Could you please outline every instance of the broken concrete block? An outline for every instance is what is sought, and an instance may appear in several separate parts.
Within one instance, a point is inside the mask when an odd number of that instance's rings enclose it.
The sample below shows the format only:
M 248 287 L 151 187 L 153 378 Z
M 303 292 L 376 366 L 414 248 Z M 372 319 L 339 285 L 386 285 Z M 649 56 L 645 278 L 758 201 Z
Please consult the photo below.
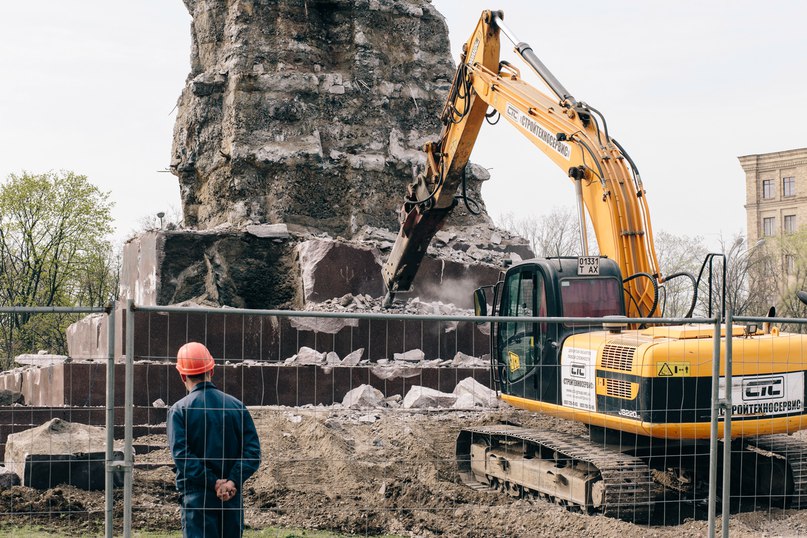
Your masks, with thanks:
M 416 409 L 446 407 L 451 407 L 457 401 L 457 396 L 426 387 L 420 386 L 413 386 L 406 395 L 403 400 L 403 407 L 407 409 Z
M 407 363 L 402 364 L 392 364 L 375 366 L 371 367 L 371 373 L 380 379 L 387 380 L 399 378 L 409 378 L 421 375 L 422 369 L 419 367 L 412 366 Z
M 291 358 L 286 360 L 285 364 L 294 365 L 321 365 L 325 363 L 326 354 L 317 351 L 309 347 L 303 346 L 298 351 L 298 353 Z
M 358 319 L 338 318 L 302 317 L 290 317 L 289 322 L 292 328 L 328 334 L 335 334 L 346 327 L 358 327 Z
M 299 244 L 297 248 L 299 254 L 300 272 L 302 277 L 304 302 L 321 302 L 325 300 L 343 296 L 348 293 L 355 295 L 361 293 L 368 293 L 374 296 L 381 296 L 384 291 L 378 252 L 358 245 L 324 240 L 310 240 Z
M 40 426 L 9 435 L 6 442 L 5 462 L 8 469 L 21 477 L 23 485 L 44 489 L 52 487 L 60 483 L 67 483 L 83 489 L 103 489 L 105 478 L 105 468 L 106 432 L 104 428 L 68 422 L 55 418 Z M 117 450 L 115 459 L 123 459 L 123 453 Z M 122 485 L 122 471 L 119 476 Z
M 40 353 L 36 354 L 23 354 L 16 356 L 14 360 L 18 364 L 23 365 L 48 366 L 52 364 L 58 364 L 71 361 L 70 360 L 69 356 L 44 353 Z
M 353 351 L 346 356 L 342 360 L 340 364 L 342 366 L 350 367 L 357 366 L 360 362 L 364 353 L 365 349 L 364 348 L 360 348 L 354 351 Z
M 349 408 L 373 408 L 382 405 L 384 400 L 384 395 L 377 389 L 367 384 L 363 384 L 347 393 L 342 401 L 342 405 Z
M 453 394 L 460 398 L 466 397 L 471 399 L 473 403 L 470 407 L 478 406 L 485 407 L 499 407 L 499 401 L 496 392 L 480 383 L 471 376 L 460 381 L 454 389 Z
M 425 358 L 425 354 L 422 350 L 418 349 L 414 349 L 401 353 L 394 353 L 393 358 L 397 361 L 416 362 L 416 363 L 421 361 Z
M 482 368 L 489 367 L 490 363 L 480 358 L 474 357 L 461 352 L 457 352 L 452 361 L 452 366 L 457 367 Z

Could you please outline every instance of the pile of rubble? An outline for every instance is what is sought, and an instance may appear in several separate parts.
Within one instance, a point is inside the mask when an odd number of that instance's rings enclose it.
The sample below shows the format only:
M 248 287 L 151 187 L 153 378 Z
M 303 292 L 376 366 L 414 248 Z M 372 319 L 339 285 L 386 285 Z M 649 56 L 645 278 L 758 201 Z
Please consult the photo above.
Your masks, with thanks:
M 340 297 L 319 302 L 306 304 L 306 310 L 315 311 L 338 312 L 366 312 L 390 314 L 425 315 L 458 316 L 472 316 L 471 309 L 459 308 L 453 304 L 440 301 L 424 301 L 417 297 L 408 297 L 404 294 L 400 294 L 399 298 L 388 308 L 382 307 L 383 297 L 372 297 L 367 294 L 360 294 L 354 295 L 349 293 Z
M 386 397 L 381 391 L 369 385 L 364 384 L 348 392 L 345 396 L 341 405 L 351 409 L 371 409 L 386 408 L 421 409 L 452 408 L 457 409 L 472 409 L 477 407 L 496 408 L 501 404 L 495 391 L 486 387 L 471 377 L 467 377 L 459 382 L 451 394 L 427 387 L 415 385 L 411 387 L 405 396 L 398 394 Z
M 319 352 L 311 348 L 304 346 L 294 355 L 286 359 L 283 363 L 288 366 L 299 366 L 314 365 L 322 367 L 328 374 L 333 367 L 369 367 L 376 376 L 382 379 L 405 378 L 419 375 L 422 368 L 452 367 L 457 368 L 488 368 L 490 364 L 489 354 L 485 354 L 481 357 L 474 357 L 458 351 L 452 359 L 426 359 L 424 351 L 417 349 L 412 349 L 402 353 L 394 353 L 392 359 L 380 359 L 374 362 L 364 358 L 365 348 L 358 348 L 341 359 L 336 352 Z

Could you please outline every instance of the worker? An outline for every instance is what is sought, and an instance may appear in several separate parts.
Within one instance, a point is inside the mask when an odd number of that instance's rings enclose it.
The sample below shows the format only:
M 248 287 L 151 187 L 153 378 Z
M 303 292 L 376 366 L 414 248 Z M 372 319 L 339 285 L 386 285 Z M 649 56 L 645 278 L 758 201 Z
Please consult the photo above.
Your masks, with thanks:
M 206 346 L 197 342 L 189 342 L 178 350 L 176 367 L 189 394 L 174 404 L 167 414 L 167 429 L 169 445 L 176 468 L 176 486 L 180 494 L 183 537 L 241 537 L 244 528 L 242 485 L 257 469 L 260 463 L 260 444 L 252 417 L 241 401 L 220 391 L 211 381 L 215 361 Z

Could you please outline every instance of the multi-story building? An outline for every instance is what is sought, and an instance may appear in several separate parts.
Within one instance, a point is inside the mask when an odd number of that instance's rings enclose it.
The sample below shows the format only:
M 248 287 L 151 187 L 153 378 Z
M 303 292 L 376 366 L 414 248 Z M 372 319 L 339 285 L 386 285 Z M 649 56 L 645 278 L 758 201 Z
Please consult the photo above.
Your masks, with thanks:
M 743 156 L 738 157 L 746 177 L 747 245 L 754 245 L 762 238 L 793 233 L 803 226 L 807 225 L 807 148 Z

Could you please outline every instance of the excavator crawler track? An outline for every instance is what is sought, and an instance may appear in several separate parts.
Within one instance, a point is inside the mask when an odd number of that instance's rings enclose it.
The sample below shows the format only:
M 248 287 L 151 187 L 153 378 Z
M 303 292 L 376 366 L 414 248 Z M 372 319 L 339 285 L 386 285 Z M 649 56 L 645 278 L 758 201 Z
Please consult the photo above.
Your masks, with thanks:
M 516 492 L 523 496 L 529 495 L 546 498 L 568 507 L 591 513 L 599 513 L 628 521 L 643 522 L 649 519 L 652 506 L 661 490 L 653 480 L 650 468 L 640 459 L 574 435 L 507 425 L 467 428 L 461 430 L 457 443 L 457 457 L 461 481 L 477 489 L 484 487 L 502 490 L 512 495 Z M 559 496 L 557 489 L 536 487 L 536 480 L 518 483 L 519 473 L 515 472 L 504 481 L 496 474 L 480 476 L 478 457 L 476 469 L 472 469 L 472 445 L 492 447 L 516 445 L 517 450 L 535 454 L 552 454 L 552 458 L 567 468 L 582 468 L 588 470 L 578 479 L 586 485 L 585 502 L 579 495 L 574 498 Z M 553 475 L 546 462 L 538 474 Z M 497 455 L 491 455 L 492 460 L 497 461 Z M 522 476 L 531 474 L 523 471 Z
M 807 443 L 794 437 L 783 435 L 766 435 L 750 439 L 749 444 L 759 449 L 769 452 L 786 461 L 791 472 L 793 483 L 793 489 L 788 501 L 788 505 L 793 508 L 807 508 Z

